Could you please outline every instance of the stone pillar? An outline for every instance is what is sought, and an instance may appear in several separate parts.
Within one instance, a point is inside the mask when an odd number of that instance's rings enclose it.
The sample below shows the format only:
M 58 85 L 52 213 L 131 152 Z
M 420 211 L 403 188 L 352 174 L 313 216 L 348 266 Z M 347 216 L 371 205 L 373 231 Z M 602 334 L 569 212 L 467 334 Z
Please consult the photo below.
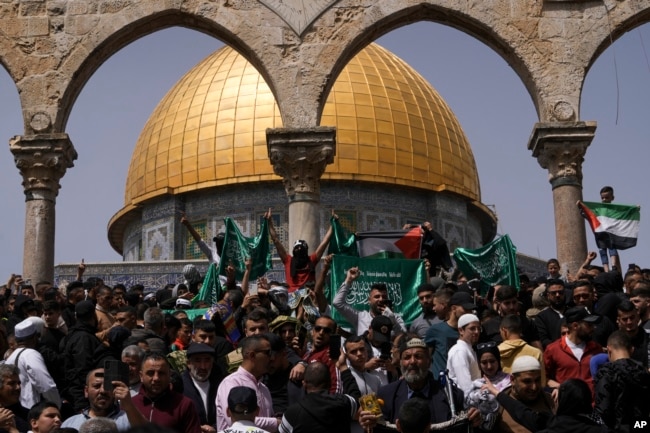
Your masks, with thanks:
M 283 182 L 289 202 L 289 243 L 302 239 L 308 242 L 311 254 L 320 243 L 320 178 L 325 170 L 327 165 L 333 162 L 336 147 L 335 142 L 336 130 L 332 127 L 316 127 L 311 128 L 287 129 L 289 128 L 267 129 L 267 138 L 268 154 L 275 173 L 283 178 Z M 289 253 L 292 245 L 287 245 Z
M 23 278 L 30 279 L 34 283 L 42 280 L 53 281 L 54 275 L 55 206 L 56 197 L 60 188 L 59 181 L 63 176 L 68 168 L 73 167 L 73 161 L 77 158 L 77 154 L 67 134 L 63 133 L 55 134 L 42 134 L 31 136 L 15 136 L 10 141 L 10 149 L 14 156 L 15 163 L 23 178 L 23 185 L 26 198 L 25 227 L 23 261 Z
M 541 166 L 549 171 L 549 180 L 552 187 L 554 208 L 557 257 L 563 273 L 567 271 L 575 273 L 584 261 L 587 251 L 584 219 L 580 214 L 576 204 L 578 200 L 582 200 L 582 163 L 587 149 L 594 137 L 597 122 L 573 122 L 571 123 L 537 123 L 534 128 L 529 141 L 528 147 Z

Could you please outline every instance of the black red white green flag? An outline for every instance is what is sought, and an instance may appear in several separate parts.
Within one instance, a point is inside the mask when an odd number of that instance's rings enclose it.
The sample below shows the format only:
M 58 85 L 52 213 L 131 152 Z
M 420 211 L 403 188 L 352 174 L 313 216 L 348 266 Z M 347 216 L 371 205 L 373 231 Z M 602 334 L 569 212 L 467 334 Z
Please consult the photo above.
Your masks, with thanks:
M 360 232 L 356 234 L 358 253 L 360 257 L 377 258 L 394 258 L 419 259 L 422 245 L 422 233 L 420 227 L 416 227 L 406 232 L 402 230 L 398 231 L 374 232 Z
M 578 205 L 583 215 L 586 219 L 595 235 L 598 248 L 603 248 L 618 249 L 622 250 L 636 246 L 639 229 L 640 215 L 640 207 L 638 206 L 595 202 L 579 202 Z

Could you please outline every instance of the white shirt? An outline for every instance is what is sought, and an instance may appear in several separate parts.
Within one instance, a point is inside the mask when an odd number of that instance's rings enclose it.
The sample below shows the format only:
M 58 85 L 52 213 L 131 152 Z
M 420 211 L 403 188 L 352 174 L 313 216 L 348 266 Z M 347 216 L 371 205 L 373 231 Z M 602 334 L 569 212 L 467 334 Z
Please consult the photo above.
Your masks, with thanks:
M 215 266 L 218 266 L 220 262 L 220 257 L 216 248 L 216 245 L 212 246 L 208 245 L 202 238 L 198 243 L 199 248 L 204 254 L 210 262 L 215 264 Z
M 260 428 L 256 426 L 253 422 L 249 421 L 241 420 L 243 421 L 237 421 L 233 423 L 231 427 L 227 428 L 224 430 L 219 431 L 219 433 L 268 433 L 267 431 Z
M 463 340 L 459 339 L 456 344 L 449 349 L 447 363 L 447 368 L 449 371 L 449 376 L 464 393 L 466 396 L 473 388 L 473 381 L 477 379 L 481 378 L 481 374 L 476 355 L 471 345 Z
M 350 366 L 350 371 L 355 379 L 358 387 L 362 395 L 366 395 L 372 393 L 376 393 L 381 385 L 379 377 L 368 372 L 363 371 L 359 371 Z
M 356 332 L 357 335 L 363 335 L 369 328 L 373 317 L 369 311 L 360 311 L 355 309 L 348 304 L 346 299 L 351 287 L 344 282 L 339 289 L 332 303 L 336 309 L 352 327 L 352 332 Z M 386 308 L 383 315 L 389 318 L 393 323 L 393 335 L 407 332 L 406 326 L 402 318 Z
M 578 361 L 580 361 L 584 353 L 584 350 L 586 346 L 586 343 L 584 342 L 577 344 L 573 343 L 570 339 L 565 337 L 565 340 L 568 347 L 572 352 Z
M 42 356 L 38 351 L 28 348 L 18 347 L 10 356 L 5 363 L 15 365 L 19 371 L 19 376 L 21 383 L 21 392 L 20 401 L 22 406 L 26 408 L 30 408 L 35 404 L 41 401 L 41 397 L 45 400 L 53 401 L 59 408 L 62 402 L 55 383 L 46 367 Z M 18 364 L 14 363 L 18 357 Z

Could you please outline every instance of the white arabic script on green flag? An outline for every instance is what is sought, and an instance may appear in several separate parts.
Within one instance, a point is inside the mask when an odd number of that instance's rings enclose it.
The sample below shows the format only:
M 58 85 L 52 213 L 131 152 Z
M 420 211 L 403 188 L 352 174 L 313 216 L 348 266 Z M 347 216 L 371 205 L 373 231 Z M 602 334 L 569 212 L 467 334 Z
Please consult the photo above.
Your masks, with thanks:
M 485 285 L 495 285 L 504 284 L 520 288 L 516 262 L 516 248 L 512 243 L 508 235 L 506 234 L 484 246 L 480 248 L 472 250 L 461 248 L 457 248 L 454 252 L 453 256 L 457 266 L 469 280 L 479 276 L 482 283 L 482 290 Z
M 268 227 L 266 219 L 262 220 L 259 233 L 254 237 L 247 237 L 243 235 L 235 223 L 231 218 L 225 218 L 225 235 L 224 244 L 219 267 L 219 275 L 226 275 L 226 267 L 231 263 L 235 268 L 235 280 L 242 281 L 245 270 L 245 260 L 250 257 L 252 260 L 252 269 L 248 280 L 253 281 L 262 276 L 272 267 L 269 240 Z
M 393 303 L 393 311 L 401 316 L 408 326 L 421 312 L 417 295 L 417 287 L 426 281 L 426 273 L 423 260 L 395 259 L 371 259 L 348 256 L 341 256 L 335 255 L 332 262 L 330 289 L 325 293 L 331 305 L 337 291 L 345 279 L 347 271 L 350 267 L 358 266 L 361 274 L 353 283 L 346 302 L 358 311 L 368 310 L 368 301 L 371 285 L 375 283 L 385 283 L 388 289 L 388 297 Z M 335 320 L 344 327 L 351 327 L 339 314 L 333 309 L 332 314 Z

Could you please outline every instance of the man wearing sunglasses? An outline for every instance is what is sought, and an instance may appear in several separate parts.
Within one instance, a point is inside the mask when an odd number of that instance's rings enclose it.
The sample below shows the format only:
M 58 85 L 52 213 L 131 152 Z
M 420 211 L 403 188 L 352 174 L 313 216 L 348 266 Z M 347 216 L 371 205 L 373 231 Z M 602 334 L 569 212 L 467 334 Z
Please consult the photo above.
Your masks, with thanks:
M 551 305 L 543 310 L 533 318 L 533 322 L 537 329 L 542 345 L 544 349 L 551 343 L 561 337 L 561 330 L 560 328 L 564 312 L 566 308 L 565 290 L 565 286 L 563 281 L 559 279 L 549 279 L 546 284 L 546 291 L 543 293 Z
M 306 364 L 310 364 L 317 361 L 321 362 L 327 366 L 330 372 L 331 381 L 329 391 L 332 395 L 341 393 L 342 387 L 339 375 L 336 368 L 336 359 L 330 359 L 330 341 L 331 337 L 336 331 L 336 323 L 330 316 L 321 316 L 316 321 L 311 331 L 312 337 L 312 349 L 305 354 L 303 358 Z
M 255 426 L 270 432 L 276 432 L 281 420 L 273 416 L 273 408 L 272 399 L 269 389 L 261 381 L 262 377 L 269 372 L 269 367 L 275 357 L 268 337 L 264 334 L 248 336 L 240 342 L 243 359 L 241 366 L 235 372 L 224 378 L 218 388 L 216 397 L 217 419 L 217 431 L 223 431 L 232 425 L 232 419 L 227 415 L 228 401 L 228 395 L 231 389 L 237 386 L 244 386 L 254 389 L 258 396 L 259 413 L 255 420 Z
M 587 280 L 578 280 L 573 290 L 572 296 L 575 305 L 585 307 L 590 311 L 596 311 L 595 306 L 596 297 L 595 296 L 595 290 L 592 284 Z M 593 336 L 593 339 L 604 347 L 607 346 L 607 340 L 610 334 L 616 330 L 616 327 L 612 321 L 606 316 L 601 316 L 601 320 L 596 324 Z

